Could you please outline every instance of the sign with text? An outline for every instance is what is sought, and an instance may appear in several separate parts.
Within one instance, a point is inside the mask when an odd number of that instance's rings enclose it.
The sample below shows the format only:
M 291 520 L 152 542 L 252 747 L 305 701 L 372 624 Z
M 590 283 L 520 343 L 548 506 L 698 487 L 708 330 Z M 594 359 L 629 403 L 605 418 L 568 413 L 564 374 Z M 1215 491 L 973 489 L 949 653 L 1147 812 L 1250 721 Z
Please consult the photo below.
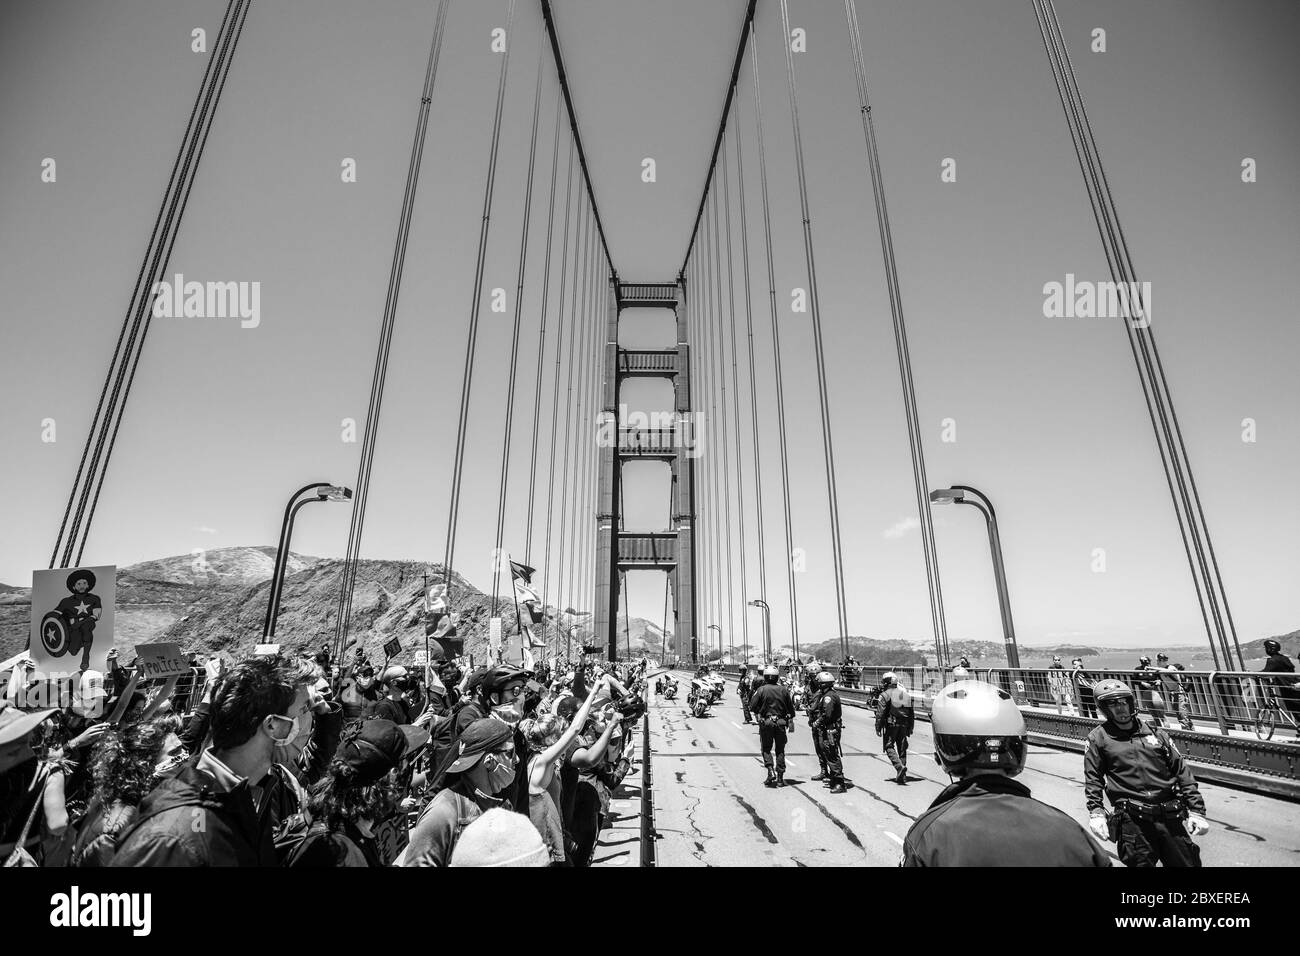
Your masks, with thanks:
M 191 668 L 177 644 L 163 642 L 150 644 L 137 645 L 135 649 L 138 659 L 138 665 L 143 679 L 163 678 L 188 674 Z
M 494 653 L 500 650 L 502 642 L 502 619 L 499 617 L 494 617 L 490 619 L 489 638 L 489 644 L 490 648 Z
M 388 657 L 393 657 L 400 653 L 401 649 L 401 643 L 399 638 L 394 637 L 383 645 L 385 653 Z
M 280 643 L 256 644 L 254 651 L 254 656 L 272 656 L 280 653 Z

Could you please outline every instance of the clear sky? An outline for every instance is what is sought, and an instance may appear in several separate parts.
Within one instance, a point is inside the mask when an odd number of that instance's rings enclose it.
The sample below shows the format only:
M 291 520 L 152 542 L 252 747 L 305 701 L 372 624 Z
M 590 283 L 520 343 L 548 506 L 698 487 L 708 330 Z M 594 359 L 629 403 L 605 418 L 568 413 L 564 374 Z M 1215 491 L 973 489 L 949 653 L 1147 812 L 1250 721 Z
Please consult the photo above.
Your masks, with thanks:
M 1106 277 L 1103 256 L 1031 8 L 1024 0 L 858 2 L 932 486 L 971 483 L 992 497 L 999 514 L 1017 630 L 1022 642 L 1165 643 L 1205 639 L 1124 331 L 1114 321 L 1042 317 L 1045 282 Z M 259 0 L 249 17 L 171 264 L 190 279 L 261 282 L 261 324 L 253 330 L 224 319 L 157 320 L 150 335 L 85 559 L 119 565 L 194 549 L 274 542 L 285 496 L 310 480 L 355 481 L 360 445 L 341 441 L 341 419 L 363 421 L 410 141 L 436 5 L 428 0 Z M 1153 318 L 1242 640 L 1300 627 L 1300 500 L 1291 490 L 1300 468 L 1300 332 L 1293 288 L 1300 258 L 1299 7 L 1287 0 L 1061 3 L 1057 6 L 1141 278 L 1153 284 Z M 205 59 L 189 49 L 195 26 L 216 37 L 221 0 L 8 1 L 0 6 L 0 495 L 0 582 L 24 584 L 48 559 L 99 388 Z M 894 349 L 842 2 L 795 0 L 791 24 L 807 30 L 808 51 L 795 57 L 825 335 L 852 634 L 927 639 L 930 623 Z M 362 556 L 441 560 L 460 380 L 499 61 L 489 31 L 504 24 L 506 0 L 455 0 L 449 20 L 401 297 Z M 744 0 L 556 0 L 557 20 L 598 201 L 623 278 L 670 282 L 679 267 L 702 187 Z M 789 312 L 789 289 L 806 285 L 778 4 L 760 0 L 758 38 L 793 461 L 795 543 L 808 557 L 799 585 L 802 639 L 833 638 L 835 617 L 811 337 L 807 317 Z M 489 586 L 511 316 L 483 312 L 456 569 Z M 520 0 L 484 286 L 514 289 L 540 19 L 537 3 Z M 749 66 L 741 85 L 770 600 L 779 643 L 786 621 L 769 322 L 765 299 Z M 1000 640 L 985 533 L 972 508 L 935 513 L 950 637 Z M 506 549 L 522 554 L 540 267 L 556 86 L 546 66 Z M 645 466 L 627 477 L 627 527 L 666 526 L 666 472 Z M 347 509 L 316 505 L 299 519 L 295 551 L 339 556 L 347 543 Z M 751 472 L 743 514 L 750 581 L 736 585 L 735 631 L 744 597 L 758 595 Z M 631 613 L 660 621 L 662 577 L 632 575 Z M 627 317 L 626 344 L 669 344 L 667 320 Z M 628 390 L 631 404 L 667 402 L 665 389 Z M 357 159 L 358 182 L 339 181 L 344 157 Z M 1242 158 L 1257 160 L 1258 182 L 1241 182 Z M 657 183 L 641 183 L 642 158 L 656 159 Z M 1095 27 L 1107 30 L 1107 52 L 1088 50 Z M 57 160 L 57 183 L 41 182 L 43 158 Z M 956 159 L 957 182 L 940 182 L 941 161 Z M 957 442 L 939 441 L 944 418 L 956 419 Z M 1242 442 L 1242 419 L 1256 419 L 1258 441 Z M 1107 572 L 1091 571 L 1093 549 L 1106 549 Z M 41 441 L 43 419 L 57 422 L 57 442 Z

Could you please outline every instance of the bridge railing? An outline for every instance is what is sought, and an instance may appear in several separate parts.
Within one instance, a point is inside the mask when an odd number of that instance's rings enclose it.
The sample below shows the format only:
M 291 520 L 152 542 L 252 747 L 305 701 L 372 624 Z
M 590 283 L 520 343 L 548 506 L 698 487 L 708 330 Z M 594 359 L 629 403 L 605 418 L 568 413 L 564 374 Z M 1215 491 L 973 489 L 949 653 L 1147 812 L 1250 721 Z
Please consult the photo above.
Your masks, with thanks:
M 1181 671 L 1177 672 L 1092 668 L 1081 670 L 1040 668 L 976 667 L 967 669 L 971 677 L 1002 687 L 1024 706 L 1057 710 L 1060 714 L 1097 718 L 1093 685 L 1104 679 L 1120 679 L 1134 691 L 1137 710 L 1162 724 L 1180 725 L 1189 730 L 1229 735 L 1234 730 L 1253 731 L 1262 735 L 1296 735 L 1292 724 L 1300 719 L 1300 674 L 1231 671 Z M 859 665 L 856 680 L 850 671 L 843 674 L 838 666 L 827 668 L 835 678 L 842 695 L 865 699 L 867 690 L 878 687 L 885 672 L 894 672 L 900 684 L 913 692 L 919 709 L 928 714 L 935 694 L 953 679 L 951 667 Z M 734 676 L 739 674 L 740 666 L 728 665 L 723 670 Z

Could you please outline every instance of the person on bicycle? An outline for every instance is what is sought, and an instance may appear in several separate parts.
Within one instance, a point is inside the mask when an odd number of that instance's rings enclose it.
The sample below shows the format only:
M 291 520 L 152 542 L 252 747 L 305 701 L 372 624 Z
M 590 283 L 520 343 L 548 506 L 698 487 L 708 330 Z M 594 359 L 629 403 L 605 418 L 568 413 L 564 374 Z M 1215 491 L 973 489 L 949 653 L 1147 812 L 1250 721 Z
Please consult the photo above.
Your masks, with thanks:
M 1274 693 L 1280 705 L 1286 708 L 1293 723 L 1300 725 L 1300 689 L 1295 681 L 1291 681 L 1281 678 L 1276 680 L 1269 689 Z M 1295 665 L 1289 657 L 1281 652 L 1281 644 L 1275 640 L 1269 639 L 1264 641 L 1264 648 L 1267 658 L 1263 669 L 1264 673 L 1295 673 Z

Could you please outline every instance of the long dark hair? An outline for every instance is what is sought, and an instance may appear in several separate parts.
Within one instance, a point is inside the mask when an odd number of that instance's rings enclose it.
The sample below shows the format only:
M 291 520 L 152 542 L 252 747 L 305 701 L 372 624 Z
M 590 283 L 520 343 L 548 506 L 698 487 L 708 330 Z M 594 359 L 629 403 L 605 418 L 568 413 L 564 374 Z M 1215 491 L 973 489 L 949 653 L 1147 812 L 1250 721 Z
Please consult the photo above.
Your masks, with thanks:
M 137 807 L 145 795 L 152 789 L 154 772 L 162 756 L 162 751 L 168 735 L 177 731 L 178 721 L 172 715 L 133 723 L 123 727 L 114 726 L 107 730 L 96 744 L 90 758 L 90 769 L 94 785 L 94 794 L 105 807 L 116 801 Z
M 354 824 L 361 818 L 378 821 L 393 815 L 396 811 L 400 796 L 388 777 L 376 784 L 362 785 L 357 782 L 357 771 L 343 760 L 333 759 L 326 774 L 309 789 L 309 812 L 313 821 L 322 822 L 332 833 L 341 830 L 347 822 Z

